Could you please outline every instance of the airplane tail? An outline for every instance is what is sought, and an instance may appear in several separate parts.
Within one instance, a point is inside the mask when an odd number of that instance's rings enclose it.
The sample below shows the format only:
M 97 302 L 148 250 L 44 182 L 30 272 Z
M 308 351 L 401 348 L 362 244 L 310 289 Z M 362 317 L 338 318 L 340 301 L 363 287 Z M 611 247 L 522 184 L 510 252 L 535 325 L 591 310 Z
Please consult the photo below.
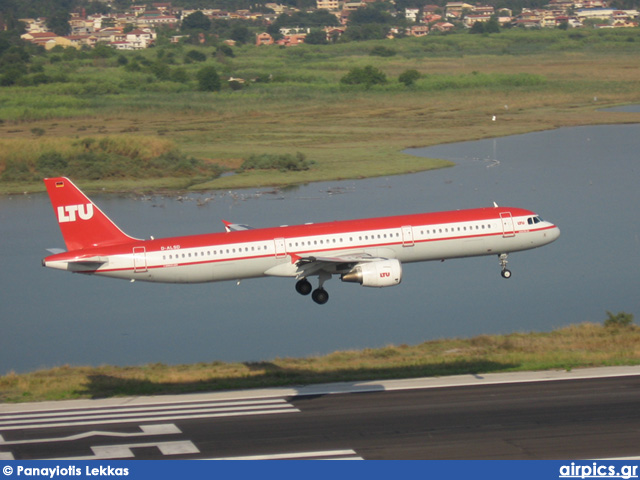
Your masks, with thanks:
M 43 179 L 47 190 L 68 251 L 83 249 L 98 246 L 103 246 L 136 240 L 123 232 L 75 185 L 68 179 L 63 177 Z

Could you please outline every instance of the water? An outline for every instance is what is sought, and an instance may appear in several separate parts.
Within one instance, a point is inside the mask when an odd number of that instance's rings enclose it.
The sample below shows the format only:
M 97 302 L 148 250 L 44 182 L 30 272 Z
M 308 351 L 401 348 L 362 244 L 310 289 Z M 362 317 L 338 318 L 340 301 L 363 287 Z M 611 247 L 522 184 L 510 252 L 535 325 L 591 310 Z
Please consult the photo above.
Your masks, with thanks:
M 182 199 L 170 198 L 96 195 L 92 198 L 125 232 L 138 237 L 182 235 L 224 230 L 220 219 L 259 227 L 485 206 L 498 204 L 528 208 L 557 224 L 563 231 L 559 241 L 540 249 L 510 255 L 511 280 L 501 278 L 497 258 L 490 257 L 406 265 L 401 286 L 371 290 L 334 279 L 325 284 L 332 298 L 322 307 L 295 293 L 293 279 L 265 279 L 198 285 L 162 285 L 74 275 L 40 267 L 46 248 L 64 247 L 47 195 L 26 195 L 0 198 L 0 329 L 0 374 L 61 365 L 132 365 L 156 362 L 172 364 L 216 361 L 256 361 L 288 356 L 306 356 L 340 350 L 419 342 L 445 337 L 551 329 L 584 321 L 603 322 L 606 310 L 640 314 L 640 224 L 636 207 L 640 204 L 638 146 L 639 125 L 570 128 L 497 139 L 412 150 L 412 154 L 451 159 L 459 164 L 453 168 L 419 174 L 354 181 L 317 183 L 275 193 L 268 189 L 192 195 Z

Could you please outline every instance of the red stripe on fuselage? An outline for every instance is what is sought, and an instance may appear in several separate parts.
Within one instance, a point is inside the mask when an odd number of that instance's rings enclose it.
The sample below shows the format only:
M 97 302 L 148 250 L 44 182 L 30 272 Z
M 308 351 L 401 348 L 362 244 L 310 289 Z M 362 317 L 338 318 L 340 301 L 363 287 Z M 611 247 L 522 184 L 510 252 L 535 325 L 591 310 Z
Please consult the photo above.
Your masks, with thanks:
M 492 207 L 476 209 L 341 221 L 237 231 L 204 234 L 131 242 L 105 247 L 93 248 L 51 256 L 46 260 L 74 260 L 81 251 L 82 257 L 101 256 L 132 255 L 133 247 L 144 246 L 147 254 L 178 255 L 188 249 L 228 247 L 232 249 L 239 244 L 266 242 L 270 245 L 277 238 L 287 239 L 349 234 L 380 230 L 399 229 L 406 226 L 429 228 L 433 225 L 443 226 L 468 222 L 501 221 L 500 213 L 508 212 L 514 217 L 536 216 L 533 212 L 521 208 L 505 207 Z M 265 258 L 274 258 L 273 251 L 267 254 L 261 251 L 254 254 L 243 251 L 234 253 L 232 257 L 199 259 L 197 257 L 168 259 L 161 265 L 148 265 L 146 269 L 152 269 Z M 401 246 L 403 240 L 391 239 L 387 242 L 368 243 L 364 240 L 358 240 L 357 245 L 343 245 L 339 244 L 319 245 L 302 250 L 296 247 L 294 255 L 318 254 L 323 252 L 357 250 L 380 247 Z M 439 242 L 463 238 L 469 239 L 504 235 L 500 228 L 488 233 L 466 231 L 445 237 L 413 239 L 413 243 Z M 526 224 L 527 229 L 519 230 L 515 229 L 516 234 L 523 231 L 541 231 L 554 226 L 536 229 Z M 99 272 L 111 272 L 133 270 L 129 268 L 104 268 Z

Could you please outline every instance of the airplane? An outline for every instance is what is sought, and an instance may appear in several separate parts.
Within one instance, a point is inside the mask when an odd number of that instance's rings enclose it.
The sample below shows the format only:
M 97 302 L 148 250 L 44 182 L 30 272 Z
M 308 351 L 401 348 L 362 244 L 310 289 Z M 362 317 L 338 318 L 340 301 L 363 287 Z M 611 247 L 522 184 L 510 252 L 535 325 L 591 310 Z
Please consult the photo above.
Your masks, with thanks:
M 323 284 L 336 274 L 344 282 L 359 284 L 366 287 L 387 287 L 397 285 L 402 281 L 402 267 L 404 263 L 493 255 L 498 256 L 502 277 L 511 278 L 511 271 L 507 269 L 507 254 L 539 247 L 555 241 L 560 235 L 560 229 L 533 212 L 522 208 L 500 207 L 495 203 L 492 207 L 276 227 L 260 229 L 224 221 L 225 232 L 166 238 L 136 239 L 123 232 L 67 177 L 43 179 L 68 251 L 50 249 L 53 254 L 43 259 L 42 266 L 79 273 L 140 281 L 174 283 L 201 283 L 263 277 L 292 277 L 296 279 L 295 290 L 302 295 L 310 295 L 316 304 L 325 304 L 330 298 Z M 318 277 L 318 287 L 313 289 L 309 277 Z

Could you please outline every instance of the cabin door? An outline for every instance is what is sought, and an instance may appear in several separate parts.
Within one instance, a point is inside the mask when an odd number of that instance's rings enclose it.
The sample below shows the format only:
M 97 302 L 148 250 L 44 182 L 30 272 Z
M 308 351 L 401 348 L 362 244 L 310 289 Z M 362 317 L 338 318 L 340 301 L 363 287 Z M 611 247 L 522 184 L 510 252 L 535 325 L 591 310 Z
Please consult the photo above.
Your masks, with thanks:
M 514 224 L 512 216 L 510 212 L 501 212 L 500 214 L 502 225 L 503 233 L 503 237 L 511 237 L 515 236 L 515 231 Z
M 413 231 L 412 226 L 403 226 L 402 229 L 402 234 L 403 246 L 405 247 L 409 247 L 414 245 Z
M 285 239 L 283 238 L 276 238 L 275 240 L 274 238 L 275 248 L 275 257 L 278 258 L 282 258 L 286 256 L 286 252 Z
M 146 254 L 145 247 L 133 247 L 133 257 L 134 273 L 141 273 L 147 271 L 147 267 Z

